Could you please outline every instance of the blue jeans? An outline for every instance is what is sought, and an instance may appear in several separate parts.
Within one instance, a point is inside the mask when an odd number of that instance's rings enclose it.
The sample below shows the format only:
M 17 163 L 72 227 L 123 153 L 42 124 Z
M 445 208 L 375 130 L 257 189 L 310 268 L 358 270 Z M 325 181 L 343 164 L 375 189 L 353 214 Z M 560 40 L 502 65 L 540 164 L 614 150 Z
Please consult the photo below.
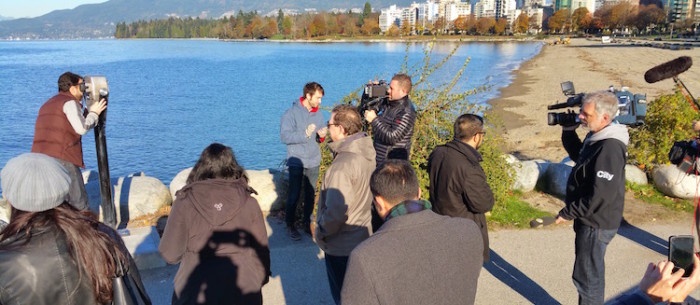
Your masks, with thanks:
M 577 220 L 574 224 L 574 230 L 576 234 L 575 241 L 575 260 L 572 278 L 579 294 L 579 304 L 592 304 L 599 305 L 604 303 L 605 273 L 605 269 L 604 258 L 607 246 L 615 235 L 617 231 L 616 229 L 598 229 L 579 223 Z
M 316 184 L 319 176 L 319 166 L 311 168 L 305 168 L 297 166 L 289 166 L 289 186 L 285 212 L 286 212 L 286 220 L 287 226 L 293 227 L 294 226 L 297 203 L 302 191 L 304 192 L 304 213 L 303 217 L 304 225 L 310 225 L 310 218 L 313 212 L 315 195 Z
M 349 256 L 334 256 L 324 253 L 325 258 L 325 262 L 329 284 L 332 296 L 334 300 L 335 304 L 340 304 L 340 300 L 343 282 L 347 267 Z

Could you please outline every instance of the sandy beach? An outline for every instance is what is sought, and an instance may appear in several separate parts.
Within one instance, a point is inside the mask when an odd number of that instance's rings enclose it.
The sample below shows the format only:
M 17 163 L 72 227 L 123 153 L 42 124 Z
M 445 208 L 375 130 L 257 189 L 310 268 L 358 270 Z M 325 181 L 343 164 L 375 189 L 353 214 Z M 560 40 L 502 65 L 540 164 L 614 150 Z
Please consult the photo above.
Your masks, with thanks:
M 564 102 L 566 98 L 561 91 L 560 82 L 572 81 L 577 92 L 588 92 L 607 89 L 611 84 L 616 87 L 627 86 L 632 93 L 645 93 L 650 103 L 659 96 L 672 93 L 675 87 L 673 80 L 669 79 L 650 84 L 644 80 L 644 74 L 648 69 L 681 56 L 691 56 L 695 65 L 679 76 L 696 98 L 700 96 L 700 47 L 696 47 L 691 50 L 672 50 L 623 44 L 603 44 L 598 40 L 581 39 L 572 39 L 570 45 L 544 45 L 540 54 L 522 65 L 515 73 L 514 82 L 500 91 L 500 97 L 489 101 L 492 106 L 491 115 L 497 116 L 504 124 L 507 150 L 523 159 L 543 159 L 557 162 L 567 155 L 560 143 L 561 127 L 547 125 L 547 105 Z M 586 131 L 580 128 L 581 135 Z

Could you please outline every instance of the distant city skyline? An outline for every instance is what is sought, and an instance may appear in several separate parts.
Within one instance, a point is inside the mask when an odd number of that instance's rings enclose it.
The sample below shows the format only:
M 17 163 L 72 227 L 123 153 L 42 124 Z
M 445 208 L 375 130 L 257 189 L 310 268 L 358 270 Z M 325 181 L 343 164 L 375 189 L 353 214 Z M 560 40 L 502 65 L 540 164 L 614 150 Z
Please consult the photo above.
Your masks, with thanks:
M 51 12 L 52 11 L 62 9 L 72 9 L 82 4 L 99 3 L 105 2 L 108 0 L 34 0 L 28 1 L 4 0 L 0 2 L 0 16 L 15 18 L 24 18 L 26 17 L 31 18 L 40 16 Z

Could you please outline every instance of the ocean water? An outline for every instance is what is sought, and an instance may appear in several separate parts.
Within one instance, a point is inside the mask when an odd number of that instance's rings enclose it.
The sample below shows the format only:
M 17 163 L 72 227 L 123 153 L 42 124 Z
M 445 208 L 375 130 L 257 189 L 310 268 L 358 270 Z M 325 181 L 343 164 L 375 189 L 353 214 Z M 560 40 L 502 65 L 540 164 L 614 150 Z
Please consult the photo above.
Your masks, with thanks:
M 36 116 L 41 105 L 57 92 L 57 78 L 65 71 L 86 75 L 104 75 L 108 80 L 110 92 L 106 132 L 111 178 L 139 172 L 158 178 L 167 183 L 181 170 L 194 165 L 202 150 L 209 144 L 216 141 L 232 147 L 240 163 L 247 169 L 277 168 L 286 157 L 286 149 L 279 139 L 280 116 L 301 95 L 303 85 L 311 80 L 321 83 L 325 90 L 322 106 L 332 106 L 371 79 L 391 79 L 407 58 L 409 67 L 421 65 L 426 44 L 408 44 L 393 42 L 369 43 L 314 43 L 228 42 L 213 40 L 96 40 L 92 41 L 0 41 L 0 167 L 17 154 L 30 151 Z M 540 51 L 542 45 L 536 42 L 460 43 L 443 42 L 436 45 L 433 51 L 433 62 L 441 59 L 455 47 L 460 46 L 453 57 L 430 81 L 435 84 L 448 80 L 462 65 L 467 58 L 471 60 L 456 90 L 467 90 L 481 86 L 491 86 L 491 90 L 472 97 L 472 102 L 483 103 L 497 96 L 498 89 L 511 83 L 511 72 Z M 86 169 L 97 169 L 94 134 L 91 130 L 82 138 Z

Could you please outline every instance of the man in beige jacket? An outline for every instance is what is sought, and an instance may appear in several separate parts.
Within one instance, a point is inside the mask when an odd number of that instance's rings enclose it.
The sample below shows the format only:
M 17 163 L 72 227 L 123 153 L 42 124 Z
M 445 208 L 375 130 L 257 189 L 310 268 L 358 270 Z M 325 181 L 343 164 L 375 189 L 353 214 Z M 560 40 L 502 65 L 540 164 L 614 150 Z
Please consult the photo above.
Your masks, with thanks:
M 332 295 L 336 304 L 340 303 L 340 294 L 349 255 L 355 247 L 371 235 L 371 216 L 372 194 L 369 187 L 370 177 L 376 165 L 375 157 L 376 155 L 371 138 L 363 132 L 361 118 L 355 107 L 348 105 L 338 105 L 333 109 L 327 128 L 332 140 L 329 146 L 334 155 L 333 160 L 324 177 L 318 203 L 316 226 L 314 232 L 314 239 L 325 254 L 325 262 Z

